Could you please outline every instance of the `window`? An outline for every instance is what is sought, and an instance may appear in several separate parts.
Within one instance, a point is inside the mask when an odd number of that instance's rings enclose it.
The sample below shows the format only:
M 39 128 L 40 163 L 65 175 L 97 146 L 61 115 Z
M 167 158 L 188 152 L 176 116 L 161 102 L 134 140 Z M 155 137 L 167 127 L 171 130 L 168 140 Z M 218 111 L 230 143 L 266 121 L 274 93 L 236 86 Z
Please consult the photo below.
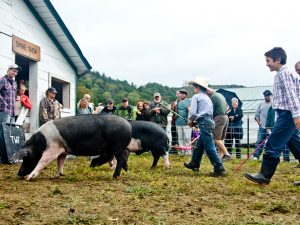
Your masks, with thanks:
M 70 83 L 67 82 L 56 78 L 55 77 L 51 77 L 51 87 L 54 87 L 57 91 L 56 98 L 62 105 L 64 109 L 70 109 Z

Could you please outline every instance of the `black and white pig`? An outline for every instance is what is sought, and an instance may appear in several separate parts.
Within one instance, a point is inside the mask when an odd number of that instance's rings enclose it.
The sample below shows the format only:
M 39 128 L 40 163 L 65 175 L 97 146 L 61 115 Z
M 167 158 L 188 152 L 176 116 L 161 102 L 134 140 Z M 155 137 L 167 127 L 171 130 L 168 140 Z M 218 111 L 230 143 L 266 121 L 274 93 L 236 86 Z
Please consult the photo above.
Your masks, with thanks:
M 58 164 L 58 177 L 63 174 L 63 167 L 67 154 L 82 156 L 89 156 L 100 155 L 104 161 L 108 162 L 114 155 L 117 160 L 117 165 L 113 177 L 115 178 L 119 176 L 122 168 L 127 171 L 128 150 L 126 149 L 131 140 L 132 130 L 130 123 L 126 120 L 120 117 L 111 115 L 84 115 L 80 116 L 67 117 L 48 122 L 40 127 L 25 144 L 16 157 L 17 158 L 23 158 L 23 162 L 18 172 L 18 176 L 24 177 L 29 174 L 27 179 L 30 180 L 36 177 L 42 169 L 56 159 Z
M 151 152 L 154 158 L 151 168 L 154 169 L 157 165 L 159 158 L 162 157 L 164 161 L 164 166 L 168 168 L 170 167 L 170 163 L 168 157 L 169 140 L 165 131 L 162 127 L 153 122 L 145 121 L 133 121 L 129 123 L 131 123 L 132 127 L 132 138 L 130 144 L 126 147 L 130 152 L 134 152 L 138 155 L 148 151 L 152 151 Z M 99 166 L 103 164 L 102 156 L 93 159 L 90 166 Z

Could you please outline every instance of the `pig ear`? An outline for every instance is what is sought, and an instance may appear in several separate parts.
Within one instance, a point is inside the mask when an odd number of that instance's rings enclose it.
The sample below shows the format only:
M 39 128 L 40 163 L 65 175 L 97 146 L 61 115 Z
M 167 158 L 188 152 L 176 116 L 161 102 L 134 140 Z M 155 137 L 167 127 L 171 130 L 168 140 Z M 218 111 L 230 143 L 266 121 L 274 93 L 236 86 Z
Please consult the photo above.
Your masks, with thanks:
M 23 149 L 13 155 L 12 159 L 15 160 L 21 160 L 25 157 L 29 155 L 31 150 L 29 149 Z

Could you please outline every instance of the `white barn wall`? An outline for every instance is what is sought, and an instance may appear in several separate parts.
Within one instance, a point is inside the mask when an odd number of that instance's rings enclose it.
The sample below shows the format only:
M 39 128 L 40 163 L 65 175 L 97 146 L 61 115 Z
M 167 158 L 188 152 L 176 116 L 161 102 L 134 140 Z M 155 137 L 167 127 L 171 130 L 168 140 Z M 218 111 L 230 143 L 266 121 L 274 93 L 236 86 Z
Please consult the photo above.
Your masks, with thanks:
M 8 1 L 0 0 L 0 32 L 4 32 L 0 34 L 0 76 L 2 76 L 6 74 L 7 66 L 13 62 L 14 62 L 14 55 L 12 52 L 12 44 L 11 37 L 10 37 L 4 34 L 11 34 L 12 32 L 12 28 L 8 24 L 12 23 L 12 17 L 11 13 L 12 9 L 11 5 L 5 2 L 7 2 Z
M 19 0 L 12 0 L 12 6 L 6 3 L 2 0 L 0 0 L 0 31 L 10 35 L 15 35 L 41 47 L 41 61 L 32 64 L 38 64 L 35 66 L 31 65 L 30 67 L 37 72 L 37 82 L 32 81 L 32 70 L 30 73 L 30 80 L 33 84 L 29 86 L 31 95 L 30 96 L 33 103 L 33 109 L 30 111 L 38 111 L 38 106 L 40 101 L 45 95 L 45 91 L 49 86 L 49 75 L 50 73 L 59 79 L 70 83 L 70 109 L 63 110 L 62 116 L 69 116 L 75 114 L 76 82 L 76 73 L 48 35 L 23 1 Z M 0 33 L 0 41 L 1 45 L 0 52 L 0 71 L 2 77 L 6 72 L 7 66 L 15 61 L 15 56 L 12 50 L 12 38 Z M 34 112 L 34 119 L 31 129 L 36 129 L 38 125 L 36 115 Z

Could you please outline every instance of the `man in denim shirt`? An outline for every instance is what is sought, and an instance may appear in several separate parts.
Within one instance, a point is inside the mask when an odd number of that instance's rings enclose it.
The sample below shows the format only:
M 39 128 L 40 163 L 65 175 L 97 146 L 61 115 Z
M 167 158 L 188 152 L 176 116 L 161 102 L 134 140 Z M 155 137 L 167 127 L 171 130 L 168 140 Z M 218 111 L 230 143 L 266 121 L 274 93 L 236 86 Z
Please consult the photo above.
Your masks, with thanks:
M 274 127 L 266 145 L 260 172 L 256 174 L 245 173 L 245 177 L 254 182 L 261 184 L 268 184 L 273 176 L 280 161 L 280 156 L 286 144 L 297 160 L 300 158 L 300 131 L 299 133 L 300 125 L 300 94 L 299 75 L 291 71 L 285 66 L 287 57 L 285 52 L 281 47 L 276 47 L 265 53 L 266 60 L 266 64 L 272 72 L 276 71 L 277 73 L 274 78 L 273 97 L 273 108 L 276 112 L 278 116 Z
M 213 137 L 212 130 L 214 129 L 213 112 L 213 106 L 212 102 L 205 92 L 208 88 L 208 81 L 198 76 L 194 81 L 190 81 L 188 85 L 193 85 L 195 94 L 191 100 L 191 116 L 189 119 L 188 124 L 191 128 L 194 122 L 196 122 L 200 130 L 200 139 L 197 141 L 196 146 L 193 151 L 192 160 L 188 163 L 184 163 L 185 167 L 194 171 L 199 171 L 200 164 L 205 149 L 211 163 L 214 167 L 213 176 L 225 176 L 226 172 L 223 166 L 222 162 L 218 156 L 214 142 Z

